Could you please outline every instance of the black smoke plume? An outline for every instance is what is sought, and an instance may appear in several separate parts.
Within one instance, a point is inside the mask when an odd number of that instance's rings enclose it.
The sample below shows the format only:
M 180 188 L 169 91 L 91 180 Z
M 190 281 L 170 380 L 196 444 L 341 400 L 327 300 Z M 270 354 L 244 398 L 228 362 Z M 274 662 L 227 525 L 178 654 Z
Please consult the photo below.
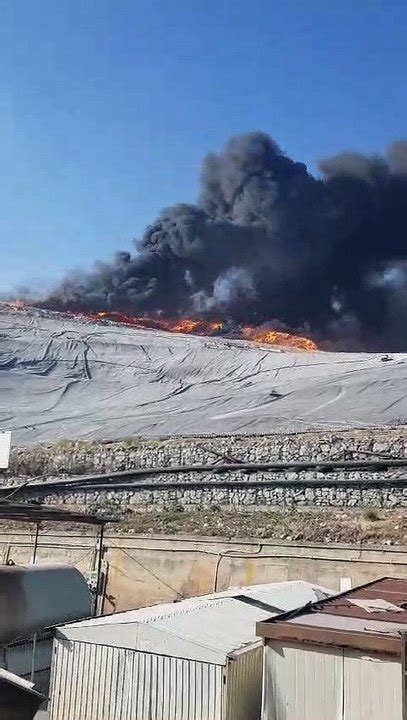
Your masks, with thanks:
M 180 204 L 164 210 L 136 244 L 136 253 L 119 252 L 111 264 L 98 264 L 90 274 L 68 276 L 44 303 L 51 307 L 87 310 L 114 310 L 140 315 L 189 316 L 227 318 L 236 323 L 264 324 L 295 330 L 304 329 L 325 345 L 342 349 L 407 350 L 407 141 L 396 142 L 389 149 L 386 158 L 348 152 L 320 162 L 321 178 L 312 177 L 304 164 L 290 160 L 267 134 L 255 132 L 230 139 L 222 152 L 209 155 L 203 162 L 200 196 L 196 205 Z

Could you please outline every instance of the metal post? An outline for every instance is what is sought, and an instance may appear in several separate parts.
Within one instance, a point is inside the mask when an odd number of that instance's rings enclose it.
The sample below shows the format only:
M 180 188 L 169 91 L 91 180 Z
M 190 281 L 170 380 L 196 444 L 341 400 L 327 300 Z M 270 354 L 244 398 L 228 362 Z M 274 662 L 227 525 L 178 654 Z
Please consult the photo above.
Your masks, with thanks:
M 37 632 L 33 636 L 32 647 L 31 670 L 30 678 L 31 682 L 34 682 L 35 672 L 36 647 L 37 643 Z M 39 537 L 40 525 L 39 521 L 36 525 L 36 529 L 34 541 L 33 553 L 31 561 L 31 564 L 36 564 Z
M 102 578 L 102 565 L 104 550 L 104 524 L 100 525 L 99 541 L 98 548 L 97 571 L 96 588 L 94 608 L 94 616 L 98 615 L 98 611 L 99 609 L 98 604 L 99 596 L 103 593 Z
M 37 634 L 34 634 L 33 638 L 32 653 L 31 666 L 31 670 L 30 681 L 34 683 L 35 671 L 35 662 L 36 652 L 37 638 Z
M 34 540 L 33 555 L 32 554 L 31 564 L 36 564 L 38 545 L 40 527 L 40 523 L 36 523 L 36 531 Z

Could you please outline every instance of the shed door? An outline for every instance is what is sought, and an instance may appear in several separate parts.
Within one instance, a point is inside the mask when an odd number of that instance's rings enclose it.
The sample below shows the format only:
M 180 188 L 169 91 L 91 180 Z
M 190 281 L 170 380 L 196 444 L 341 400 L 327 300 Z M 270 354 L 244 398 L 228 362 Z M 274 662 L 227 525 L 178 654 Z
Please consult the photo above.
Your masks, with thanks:
M 225 720 L 260 720 L 261 710 L 262 688 L 262 665 L 263 647 L 261 646 L 240 654 L 229 660 L 226 667 L 226 675 Z

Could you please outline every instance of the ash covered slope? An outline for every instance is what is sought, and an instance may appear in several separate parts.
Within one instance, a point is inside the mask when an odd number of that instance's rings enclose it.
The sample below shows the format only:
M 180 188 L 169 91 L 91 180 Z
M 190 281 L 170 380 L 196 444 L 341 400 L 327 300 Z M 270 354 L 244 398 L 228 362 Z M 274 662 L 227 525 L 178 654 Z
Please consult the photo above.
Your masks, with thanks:
M 67 438 L 118 438 L 135 434 L 142 436 L 282 432 L 313 429 L 391 425 L 407 417 L 405 386 L 407 371 L 407 355 L 394 355 L 391 361 L 383 362 L 380 355 L 286 352 L 241 341 L 185 336 L 150 330 L 135 330 L 117 326 L 68 320 L 57 315 L 30 310 L 25 312 L 0 312 L 0 428 L 13 430 L 15 443 L 24 444 Z

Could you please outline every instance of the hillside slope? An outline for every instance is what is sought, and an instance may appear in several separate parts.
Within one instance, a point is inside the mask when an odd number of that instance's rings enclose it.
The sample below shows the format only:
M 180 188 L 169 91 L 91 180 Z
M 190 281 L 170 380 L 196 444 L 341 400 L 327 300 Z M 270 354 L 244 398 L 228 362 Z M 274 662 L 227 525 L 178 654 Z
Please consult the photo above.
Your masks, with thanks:
M 145 436 L 290 432 L 308 430 L 396 425 L 407 419 L 407 354 L 394 355 L 385 363 L 381 355 L 363 354 L 289 352 L 268 346 L 259 346 L 243 341 L 180 335 L 151 330 L 137 330 L 111 324 L 91 323 L 44 312 L 3 310 L 0 314 L 0 428 L 13 430 L 13 442 L 21 445 L 64 438 L 118 438 L 133 435 Z

